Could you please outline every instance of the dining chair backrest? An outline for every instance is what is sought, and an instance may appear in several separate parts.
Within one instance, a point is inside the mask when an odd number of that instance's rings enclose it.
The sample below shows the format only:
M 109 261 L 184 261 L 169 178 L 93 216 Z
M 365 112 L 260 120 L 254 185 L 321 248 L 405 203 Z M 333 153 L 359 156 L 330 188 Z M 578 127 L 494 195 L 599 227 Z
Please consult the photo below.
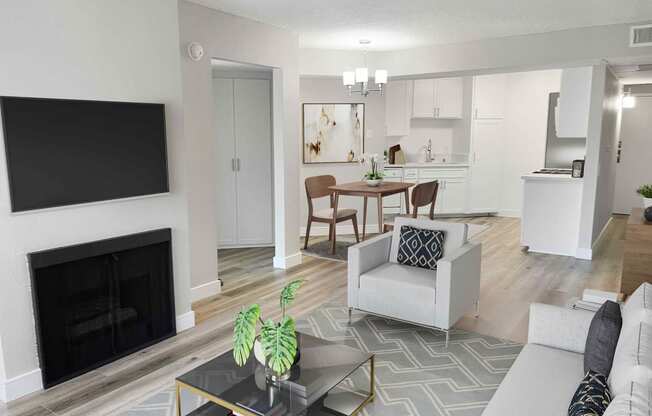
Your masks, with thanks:
M 331 196 L 331 207 L 332 205 L 332 197 L 333 193 L 328 187 L 336 185 L 336 179 L 331 175 L 323 175 L 317 176 L 309 177 L 305 179 L 305 185 L 308 202 L 309 207 L 312 208 L 312 199 L 321 198 L 327 196 Z
M 438 181 L 431 181 L 433 182 L 421 183 L 416 185 L 412 192 L 411 199 L 412 209 L 413 209 L 411 214 L 413 218 L 417 218 L 418 208 L 425 206 L 430 205 L 430 210 L 429 215 L 430 219 L 434 219 L 434 211 L 438 190 Z

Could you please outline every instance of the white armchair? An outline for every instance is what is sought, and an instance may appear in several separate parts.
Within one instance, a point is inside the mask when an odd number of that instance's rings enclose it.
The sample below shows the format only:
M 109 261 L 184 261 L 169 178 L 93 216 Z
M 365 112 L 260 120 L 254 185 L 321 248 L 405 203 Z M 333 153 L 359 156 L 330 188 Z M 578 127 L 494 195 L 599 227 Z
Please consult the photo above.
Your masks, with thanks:
M 467 241 L 467 224 L 408 218 L 397 218 L 394 230 L 350 247 L 348 254 L 348 297 L 349 315 L 353 309 L 434 328 L 445 332 L 448 344 L 448 331 L 463 315 L 475 309 L 476 315 L 479 311 L 479 300 L 481 265 L 481 244 Z M 425 229 L 441 230 L 445 232 L 443 258 L 438 261 L 436 270 L 425 269 L 398 264 L 396 260 L 400 238 L 400 231 L 403 224 Z

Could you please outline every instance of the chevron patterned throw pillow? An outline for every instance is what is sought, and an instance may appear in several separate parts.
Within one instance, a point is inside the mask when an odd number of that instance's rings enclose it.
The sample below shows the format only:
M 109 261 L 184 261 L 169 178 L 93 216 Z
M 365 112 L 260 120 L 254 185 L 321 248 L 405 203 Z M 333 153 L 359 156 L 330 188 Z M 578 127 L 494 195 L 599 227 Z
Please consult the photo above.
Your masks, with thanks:
M 400 238 L 397 257 L 397 262 L 401 264 L 432 270 L 437 269 L 437 261 L 443 257 L 443 244 L 445 236 L 444 231 L 423 229 L 410 226 L 402 225 L 400 232 Z
M 589 370 L 580 384 L 571 401 L 568 412 L 568 416 L 602 416 L 607 408 L 612 399 L 610 391 L 607 382 L 607 378 L 603 375 L 593 371 Z

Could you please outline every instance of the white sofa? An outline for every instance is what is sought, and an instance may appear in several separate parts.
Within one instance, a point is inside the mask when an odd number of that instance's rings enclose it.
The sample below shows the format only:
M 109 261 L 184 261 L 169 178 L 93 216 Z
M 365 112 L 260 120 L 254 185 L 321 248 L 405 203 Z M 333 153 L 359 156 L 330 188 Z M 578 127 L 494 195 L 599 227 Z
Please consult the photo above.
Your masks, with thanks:
M 481 265 L 481 245 L 467 241 L 468 228 L 467 224 L 398 217 L 395 223 L 394 231 L 380 235 L 349 248 L 348 257 L 348 310 L 355 309 L 392 318 L 438 329 L 446 332 L 448 343 L 448 330 L 465 314 L 478 308 L 479 300 Z M 397 264 L 398 245 L 400 240 L 400 230 L 404 224 L 424 229 L 441 230 L 445 232 L 443 258 L 438 261 L 436 270 L 431 270 Z
M 531 304 L 530 311 L 528 341 L 484 411 L 483 416 L 525 415 L 532 416 L 567 416 L 570 402 L 584 374 L 584 350 L 589 327 L 594 314 L 587 311 L 542 304 Z M 609 386 L 614 399 L 603 416 L 648 416 L 650 411 L 650 397 L 652 393 L 652 329 L 652 309 L 652 285 L 644 284 L 630 297 L 622 308 L 623 323 L 609 380 Z

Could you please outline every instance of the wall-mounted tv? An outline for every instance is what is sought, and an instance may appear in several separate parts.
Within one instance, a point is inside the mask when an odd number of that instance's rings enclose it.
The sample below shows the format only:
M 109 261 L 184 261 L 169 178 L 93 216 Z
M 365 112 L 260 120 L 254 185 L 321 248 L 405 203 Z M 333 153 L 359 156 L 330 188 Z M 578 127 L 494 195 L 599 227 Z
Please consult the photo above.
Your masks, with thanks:
M 12 211 L 16 212 L 169 192 L 166 144 L 165 109 L 163 104 L 94 101 L 11 97 L 0 97 L 0 102 Z

